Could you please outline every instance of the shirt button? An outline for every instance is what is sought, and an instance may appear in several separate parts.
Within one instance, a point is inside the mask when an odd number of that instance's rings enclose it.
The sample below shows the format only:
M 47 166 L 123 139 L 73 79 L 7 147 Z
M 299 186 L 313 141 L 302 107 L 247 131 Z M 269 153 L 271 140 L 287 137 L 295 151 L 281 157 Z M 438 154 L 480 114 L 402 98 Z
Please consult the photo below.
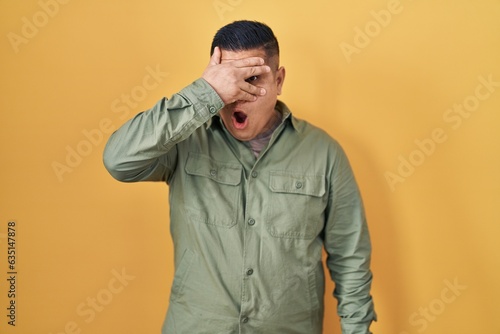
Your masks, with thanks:
M 251 175 L 254 179 L 255 178 L 258 176 L 258 172 L 254 171 L 254 173 L 253 171 Z
M 216 108 L 214 106 L 210 106 L 209 108 L 209 112 L 212 114 L 215 114 L 216 112 Z
M 251 226 L 255 225 L 256 222 L 255 221 L 253 218 L 251 218 L 248 220 L 248 224 Z
M 296 189 L 301 189 L 303 187 L 303 183 L 299 181 L 297 181 L 295 185 Z
M 254 273 L 254 270 L 252 269 L 247 269 L 246 273 L 249 277 L 250 276 Z
M 249 320 L 249 318 L 247 317 L 243 317 L 242 319 L 242 323 L 247 323 Z
M 215 169 L 211 169 L 213 170 L 210 170 L 210 175 L 213 177 L 217 175 L 217 171 Z

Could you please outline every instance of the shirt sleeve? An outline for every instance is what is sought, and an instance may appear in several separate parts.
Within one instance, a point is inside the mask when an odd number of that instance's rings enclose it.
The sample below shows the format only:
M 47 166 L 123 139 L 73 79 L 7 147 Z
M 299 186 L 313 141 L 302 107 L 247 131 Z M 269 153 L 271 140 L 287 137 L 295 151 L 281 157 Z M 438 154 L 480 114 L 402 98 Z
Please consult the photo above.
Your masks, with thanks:
M 167 181 L 176 164 L 176 144 L 186 139 L 197 129 L 204 124 L 221 109 L 224 107 L 224 103 L 212 87 L 205 80 L 200 78 L 169 99 L 163 98 L 151 109 L 140 113 L 127 122 L 111 135 L 104 150 L 103 159 L 104 164 L 109 173 L 116 179 L 123 182 L 150 181 Z
M 372 321 L 376 321 L 376 315 L 371 294 L 372 273 L 370 269 L 371 249 L 371 244 L 362 201 L 355 179 L 347 158 L 341 147 L 337 146 L 334 155 L 333 169 L 330 182 L 329 205 L 327 212 L 327 219 L 325 233 L 325 247 L 327 254 L 327 264 L 331 277 L 335 283 L 334 295 L 338 302 L 338 313 L 343 334 L 371 334 L 369 328 Z

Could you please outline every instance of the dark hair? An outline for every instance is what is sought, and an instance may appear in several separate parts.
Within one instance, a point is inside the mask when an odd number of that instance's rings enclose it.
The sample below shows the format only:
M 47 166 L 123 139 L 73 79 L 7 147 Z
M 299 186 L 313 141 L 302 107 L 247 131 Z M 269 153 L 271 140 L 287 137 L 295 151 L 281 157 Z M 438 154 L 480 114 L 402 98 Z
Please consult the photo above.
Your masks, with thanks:
M 270 27 L 261 22 L 242 20 L 240 21 L 236 21 L 221 28 L 214 37 L 211 48 L 211 56 L 217 46 L 224 50 L 233 51 L 247 51 L 245 50 L 263 48 L 269 58 L 279 54 L 279 45 L 277 39 Z

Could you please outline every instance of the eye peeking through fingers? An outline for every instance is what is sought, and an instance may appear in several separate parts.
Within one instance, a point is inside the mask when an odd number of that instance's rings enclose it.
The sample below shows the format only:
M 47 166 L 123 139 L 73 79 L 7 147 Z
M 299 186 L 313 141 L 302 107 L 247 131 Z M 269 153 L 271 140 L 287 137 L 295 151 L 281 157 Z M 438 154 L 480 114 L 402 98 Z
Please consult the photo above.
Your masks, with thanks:
M 251 83 L 257 81 L 258 77 L 259 76 L 253 76 L 245 80 L 246 82 Z

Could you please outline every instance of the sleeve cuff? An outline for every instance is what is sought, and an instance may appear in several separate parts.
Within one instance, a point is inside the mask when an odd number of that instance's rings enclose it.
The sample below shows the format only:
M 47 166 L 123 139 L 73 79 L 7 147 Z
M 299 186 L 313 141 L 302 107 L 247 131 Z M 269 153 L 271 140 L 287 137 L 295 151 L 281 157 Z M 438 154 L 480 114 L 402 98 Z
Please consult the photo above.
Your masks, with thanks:
M 208 82 L 205 79 L 201 78 L 195 81 L 190 85 L 183 89 L 179 94 L 183 96 L 187 99 L 192 102 L 195 109 L 198 114 L 203 118 L 207 120 L 218 113 L 225 105 L 221 98 Z

